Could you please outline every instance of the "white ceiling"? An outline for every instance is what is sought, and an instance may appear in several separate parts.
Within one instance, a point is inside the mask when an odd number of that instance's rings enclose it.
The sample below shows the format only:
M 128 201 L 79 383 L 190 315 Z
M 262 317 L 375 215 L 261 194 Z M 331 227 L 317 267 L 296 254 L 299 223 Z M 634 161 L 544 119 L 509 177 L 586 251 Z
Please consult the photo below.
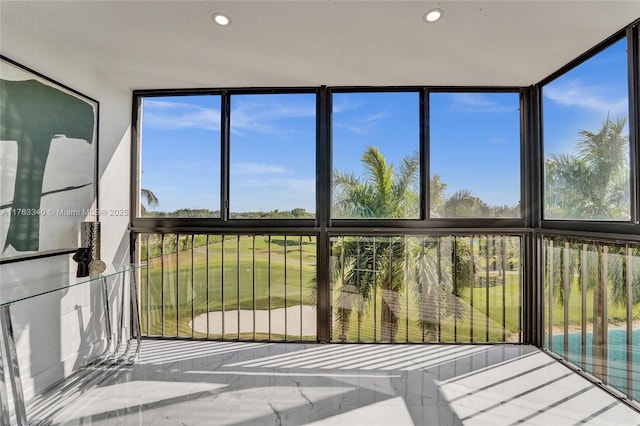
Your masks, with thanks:
M 614 1 L 361 1 L 241 1 L 0 1 L 2 53 L 10 57 L 14 39 L 25 32 L 40 35 L 58 46 L 62 55 L 90 64 L 100 73 L 130 88 L 251 87 L 374 85 L 524 86 L 535 83 L 640 17 L 640 0 Z M 434 7 L 444 9 L 444 19 L 434 24 L 423 22 L 423 13 Z M 220 27 L 212 23 L 211 14 L 217 10 L 227 14 L 233 19 L 230 27 Z

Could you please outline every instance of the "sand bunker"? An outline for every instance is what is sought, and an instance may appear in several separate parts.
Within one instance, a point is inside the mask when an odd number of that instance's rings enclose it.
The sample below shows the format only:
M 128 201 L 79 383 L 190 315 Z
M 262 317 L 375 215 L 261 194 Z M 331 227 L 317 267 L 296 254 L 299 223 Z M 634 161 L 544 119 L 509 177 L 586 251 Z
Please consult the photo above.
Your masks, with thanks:
M 317 336 L 317 314 L 314 306 L 297 305 L 288 307 L 269 310 L 239 310 L 228 310 L 224 312 L 224 334 L 238 334 L 238 322 L 240 326 L 239 333 L 253 333 L 255 324 L 255 333 L 286 334 L 292 336 Z M 208 334 L 222 334 L 223 314 L 220 310 L 199 315 L 189 325 L 194 331 L 207 334 L 207 322 L 209 326 Z

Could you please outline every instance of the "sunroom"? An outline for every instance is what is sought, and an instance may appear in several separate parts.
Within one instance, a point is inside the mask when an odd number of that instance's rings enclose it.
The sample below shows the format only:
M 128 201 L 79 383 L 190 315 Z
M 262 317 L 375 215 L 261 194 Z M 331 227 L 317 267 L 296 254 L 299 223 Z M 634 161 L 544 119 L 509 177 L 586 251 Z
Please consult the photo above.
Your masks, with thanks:
M 2 424 L 514 424 L 639 424 L 640 408 L 640 3 L 631 1 L 215 1 L 75 2 L 4 1 L 0 4 L 1 66 L 0 324 Z

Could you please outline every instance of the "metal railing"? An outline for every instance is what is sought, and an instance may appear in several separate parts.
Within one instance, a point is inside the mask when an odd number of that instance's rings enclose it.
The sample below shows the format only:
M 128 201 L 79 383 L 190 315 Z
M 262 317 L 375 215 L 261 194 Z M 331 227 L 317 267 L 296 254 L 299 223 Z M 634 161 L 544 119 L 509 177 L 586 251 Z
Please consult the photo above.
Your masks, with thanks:
M 138 248 L 140 259 L 149 265 L 141 280 L 141 323 L 144 336 L 223 339 L 316 341 L 315 289 L 316 249 L 315 236 L 236 235 L 162 234 L 138 234 Z
M 334 236 L 329 239 L 330 262 L 328 286 L 316 283 L 318 249 L 315 235 L 298 236 L 243 234 L 232 235 L 156 233 L 138 234 L 137 252 L 140 259 L 149 265 L 140 278 L 141 329 L 144 336 L 245 340 L 294 341 L 316 341 L 319 326 L 330 331 L 331 341 L 350 342 L 456 342 L 461 343 L 522 342 L 523 269 L 521 236 L 490 234 L 458 236 Z M 331 305 L 330 323 L 318 324 L 318 292 L 328 292 Z
M 333 340 L 345 342 L 452 342 L 467 343 L 490 342 L 522 342 L 522 309 L 523 287 L 521 237 L 485 234 L 466 236 L 336 236 L 331 239 L 331 265 L 333 312 Z
M 583 371 L 637 401 L 640 397 L 640 305 L 640 242 L 615 242 L 550 235 L 543 237 L 544 293 L 545 308 L 544 319 L 544 347 L 577 366 Z

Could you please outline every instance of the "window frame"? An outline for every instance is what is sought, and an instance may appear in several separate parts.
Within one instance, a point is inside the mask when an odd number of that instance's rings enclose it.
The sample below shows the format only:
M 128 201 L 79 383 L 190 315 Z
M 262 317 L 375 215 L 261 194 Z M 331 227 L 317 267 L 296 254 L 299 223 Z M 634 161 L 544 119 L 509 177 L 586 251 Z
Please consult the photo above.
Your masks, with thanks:
M 530 205 L 527 195 L 530 191 L 526 184 L 525 173 L 525 150 L 527 150 L 527 138 L 525 138 L 525 114 L 529 113 L 525 101 L 527 93 L 526 88 L 508 86 L 500 87 L 489 87 L 431 86 L 392 86 L 384 87 L 336 86 L 328 89 L 329 103 L 329 134 L 331 134 L 332 126 L 331 102 L 333 93 L 361 93 L 420 92 L 420 153 L 420 217 L 415 219 L 363 218 L 334 218 L 329 216 L 328 227 L 347 231 L 374 227 L 378 228 L 412 230 L 445 228 L 475 230 L 490 228 L 521 230 L 529 223 Z M 521 218 L 436 218 L 430 217 L 430 184 L 429 95 L 431 93 L 515 93 L 519 94 L 520 163 Z M 328 143 L 332 146 L 332 137 Z M 331 193 L 328 198 L 331 202 Z
M 329 221 L 331 226 L 340 227 L 381 226 L 399 226 L 411 228 L 424 226 L 426 215 L 425 207 L 428 185 L 424 178 L 427 164 L 425 156 L 427 151 L 424 132 L 426 123 L 425 88 L 416 86 L 400 86 L 396 87 L 333 87 L 328 90 L 329 103 L 328 132 L 330 136 L 328 142 L 331 153 L 327 160 L 330 165 L 328 179 L 329 192 L 328 196 L 329 206 Z M 332 177 L 333 171 L 333 94 L 348 94 L 346 93 L 362 94 L 367 93 L 371 94 L 380 93 L 419 93 L 419 131 L 418 154 L 420 159 L 418 184 L 420 189 L 418 218 L 334 218 L 331 214 L 333 203 L 333 181 Z
M 526 219 L 530 214 L 531 207 L 526 195 L 529 191 L 527 187 L 527 179 L 525 179 L 526 163 L 526 158 L 525 154 L 528 150 L 526 134 L 526 121 L 525 119 L 527 111 L 525 99 L 527 95 L 523 88 L 501 87 L 475 87 L 471 88 L 461 87 L 438 87 L 427 90 L 427 101 L 428 115 L 430 111 L 429 95 L 432 93 L 446 93 L 450 94 L 459 93 L 490 93 L 494 94 L 505 93 L 518 94 L 519 124 L 519 139 L 520 143 L 519 150 L 520 208 L 520 217 L 504 217 L 486 218 L 482 217 L 446 218 L 434 218 L 430 217 L 430 200 L 429 198 L 426 207 L 430 222 L 431 221 L 445 227 L 457 224 L 484 224 L 481 226 L 495 226 L 496 222 L 502 223 L 506 226 L 517 227 L 524 227 L 526 223 Z M 431 127 L 427 127 L 426 132 L 426 144 L 427 148 L 431 147 L 430 135 L 429 131 Z M 427 180 L 428 185 L 431 179 L 430 170 L 430 155 L 428 159 L 427 169 L 429 173 Z M 427 193 L 427 197 L 430 198 L 430 187 Z M 431 123 L 429 118 L 427 126 Z
M 137 232 L 171 231 L 184 232 L 221 231 L 238 232 L 254 230 L 263 227 L 275 232 L 292 228 L 299 228 L 299 233 L 304 234 L 316 229 L 317 219 L 271 218 L 267 219 L 253 218 L 234 219 L 229 217 L 230 167 L 230 140 L 231 96 L 236 95 L 303 94 L 314 94 L 316 98 L 316 153 L 318 142 L 319 114 L 319 88 L 232 88 L 228 89 L 214 88 L 198 88 L 194 89 L 164 89 L 134 90 L 132 96 L 132 129 L 130 219 L 130 228 Z M 139 127 L 142 117 L 142 100 L 148 98 L 178 96 L 206 96 L 216 95 L 221 97 L 220 162 L 220 217 L 216 218 L 143 217 L 139 215 L 140 197 L 141 148 L 141 133 Z M 316 203 L 318 197 L 316 188 Z M 318 208 L 316 204 L 316 217 Z M 316 169 L 318 161 L 316 157 Z
M 538 126 L 534 136 L 538 151 L 537 158 L 532 157 L 538 170 L 539 176 L 533 183 L 537 186 L 535 190 L 537 194 L 537 226 L 542 229 L 579 233 L 586 232 L 606 234 L 638 234 L 640 221 L 640 176 L 638 172 L 640 163 L 639 153 L 640 133 L 638 114 L 640 107 L 640 39 L 637 22 L 615 33 L 570 62 L 537 83 L 534 87 L 537 93 L 537 98 L 533 106 L 536 110 Z M 544 86 L 563 76 L 623 39 L 627 39 L 627 72 L 629 144 L 630 204 L 630 220 L 609 220 L 549 219 L 544 218 L 545 155 L 544 150 L 544 111 L 543 90 Z
M 525 177 L 525 151 L 528 147 L 525 131 L 525 117 L 527 113 L 526 90 L 519 87 L 402 86 L 370 87 L 351 86 L 319 87 L 275 88 L 214 88 L 133 90 L 132 101 L 131 208 L 130 228 L 137 232 L 173 231 L 178 232 L 228 231 L 233 232 L 265 230 L 301 234 L 334 228 L 342 232 L 367 228 L 376 228 L 412 230 L 446 228 L 473 230 L 492 228 L 522 230 L 530 222 L 531 210 L 528 200 L 528 181 Z M 429 134 L 429 93 L 518 93 L 520 101 L 520 156 L 521 218 L 429 218 L 430 179 Z M 420 218 L 402 219 L 376 218 L 331 218 L 332 190 L 332 102 L 334 93 L 395 93 L 419 93 L 419 105 L 420 207 Z M 229 218 L 230 138 L 230 98 L 237 94 L 294 94 L 299 93 L 316 94 L 316 210 L 314 219 Z M 200 218 L 142 217 L 137 215 L 140 198 L 140 177 L 141 145 L 139 128 L 142 98 L 177 96 L 221 95 L 221 218 Z

